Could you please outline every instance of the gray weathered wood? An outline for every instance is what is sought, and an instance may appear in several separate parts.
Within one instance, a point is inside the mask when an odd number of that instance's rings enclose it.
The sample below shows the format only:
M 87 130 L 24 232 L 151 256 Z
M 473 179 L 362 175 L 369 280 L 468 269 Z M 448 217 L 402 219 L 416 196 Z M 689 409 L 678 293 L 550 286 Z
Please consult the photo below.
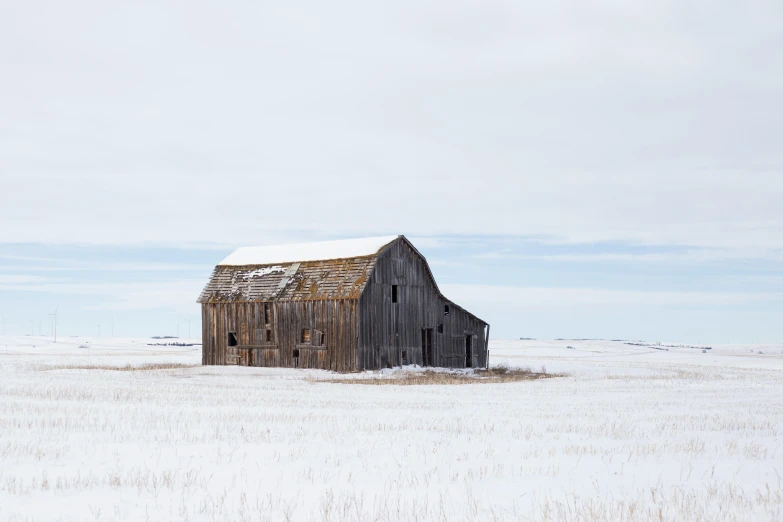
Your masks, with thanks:
M 347 371 L 423 363 L 422 342 L 424 329 L 432 329 L 433 364 L 437 366 L 463 368 L 466 364 L 466 338 L 471 335 L 473 367 L 487 366 L 489 325 L 443 296 L 425 259 L 405 237 L 401 236 L 373 256 L 316 262 L 293 263 L 285 270 L 260 270 L 274 265 L 236 267 L 218 266 L 198 301 L 202 304 L 202 365 L 235 364 L 249 366 L 314 368 Z M 324 332 L 323 345 L 315 345 L 312 334 L 310 345 L 301 343 L 302 329 Z M 229 332 L 236 333 L 238 346 L 228 347 Z M 392 286 L 397 286 L 397 302 L 392 302 Z

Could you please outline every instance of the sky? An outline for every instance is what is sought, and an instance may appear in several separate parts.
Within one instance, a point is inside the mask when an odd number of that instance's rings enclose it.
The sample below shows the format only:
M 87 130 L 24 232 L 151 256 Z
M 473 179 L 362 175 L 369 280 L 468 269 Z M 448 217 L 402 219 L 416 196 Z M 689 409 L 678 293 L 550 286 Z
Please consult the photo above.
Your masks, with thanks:
M 8 334 L 47 332 L 48 314 L 58 307 L 62 335 L 98 335 L 151 335 L 198 332 L 199 308 L 194 302 L 213 266 L 238 246 L 405 233 L 426 256 L 445 294 L 492 324 L 492 337 L 600 337 L 707 343 L 780 342 L 783 297 L 783 4 L 775 0 L 737 3 L 683 1 L 599 2 L 452 1 L 220 2 L 44 2 L 0 3 L 0 310 Z

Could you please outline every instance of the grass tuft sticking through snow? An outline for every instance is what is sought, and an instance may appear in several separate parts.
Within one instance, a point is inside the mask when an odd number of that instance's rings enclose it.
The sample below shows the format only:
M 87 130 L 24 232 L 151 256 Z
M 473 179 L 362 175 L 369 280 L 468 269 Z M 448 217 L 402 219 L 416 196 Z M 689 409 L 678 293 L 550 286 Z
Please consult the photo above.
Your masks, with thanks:
M 505 365 L 488 368 L 464 371 L 435 370 L 394 372 L 390 374 L 372 372 L 368 378 L 366 373 L 357 378 L 310 378 L 310 382 L 322 382 L 339 384 L 386 385 L 408 386 L 413 385 L 451 385 L 504 383 L 545 379 L 565 376 L 565 374 L 546 373 L 545 369 L 539 372 L 535 372 L 529 368 L 511 368 Z
M 127 364 L 123 365 L 75 364 L 45 365 L 40 365 L 37 369 L 38 371 L 57 370 L 93 370 L 116 371 L 130 372 L 135 371 L 167 370 L 174 369 L 185 369 L 199 367 L 202 365 L 162 362 L 156 362 L 154 363 L 144 363 L 136 365 Z
M 569 375 L 527 384 L 523 374 L 544 372 L 493 368 L 497 378 L 519 371 L 522 381 L 504 386 L 395 386 L 393 380 L 418 371 L 419 378 L 456 379 L 479 371 L 405 368 L 351 374 L 272 368 L 200 367 L 201 351 L 118 340 L 86 354 L 76 346 L 46 345 L 21 337 L 0 360 L 0 520 L 129 520 L 210 522 L 218 520 L 387 521 L 411 520 L 490 521 L 649 522 L 667 520 L 726 522 L 783 520 L 783 399 L 780 393 L 783 366 L 778 347 L 764 348 L 764 357 L 740 348 L 704 354 L 687 349 L 662 351 L 602 341 L 591 343 L 524 341 L 491 342 L 492 359 Z M 327 380 L 381 380 L 363 388 Z

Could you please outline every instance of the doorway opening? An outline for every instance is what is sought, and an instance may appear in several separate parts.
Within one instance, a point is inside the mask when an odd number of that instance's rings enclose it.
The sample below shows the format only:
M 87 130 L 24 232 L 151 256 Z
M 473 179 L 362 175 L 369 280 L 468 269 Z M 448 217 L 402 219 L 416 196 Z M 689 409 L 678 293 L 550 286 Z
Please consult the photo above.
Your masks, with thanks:
M 422 366 L 429 367 L 433 366 L 433 328 L 422 328 Z
M 473 364 L 472 347 L 472 335 L 467 335 L 465 339 L 465 368 L 472 368 Z

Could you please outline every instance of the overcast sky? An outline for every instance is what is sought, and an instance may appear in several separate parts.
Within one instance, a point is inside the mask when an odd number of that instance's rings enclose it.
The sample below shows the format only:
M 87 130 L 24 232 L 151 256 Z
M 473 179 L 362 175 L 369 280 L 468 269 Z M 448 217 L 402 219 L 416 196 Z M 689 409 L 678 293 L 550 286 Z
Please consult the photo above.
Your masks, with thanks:
M 152 334 L 183 316 L 199 315 L 194 300 L 211 267 L 237 245 L 401 233 L 418 239 L 449 296 L 482 314 L 498 336 L 622 336 L 710 342 L 779 340 L 783 295 L 783 5 L 780 1 L 718 2 L 661 1 L 641 2 L 400 1 L 396 2 L 109 2 L 103 1 L 37 2 L 0 2 L 0 312 L 19 333 L 61 300 L 68 306 L 73 333 L 125 312 L 127 333 Z

